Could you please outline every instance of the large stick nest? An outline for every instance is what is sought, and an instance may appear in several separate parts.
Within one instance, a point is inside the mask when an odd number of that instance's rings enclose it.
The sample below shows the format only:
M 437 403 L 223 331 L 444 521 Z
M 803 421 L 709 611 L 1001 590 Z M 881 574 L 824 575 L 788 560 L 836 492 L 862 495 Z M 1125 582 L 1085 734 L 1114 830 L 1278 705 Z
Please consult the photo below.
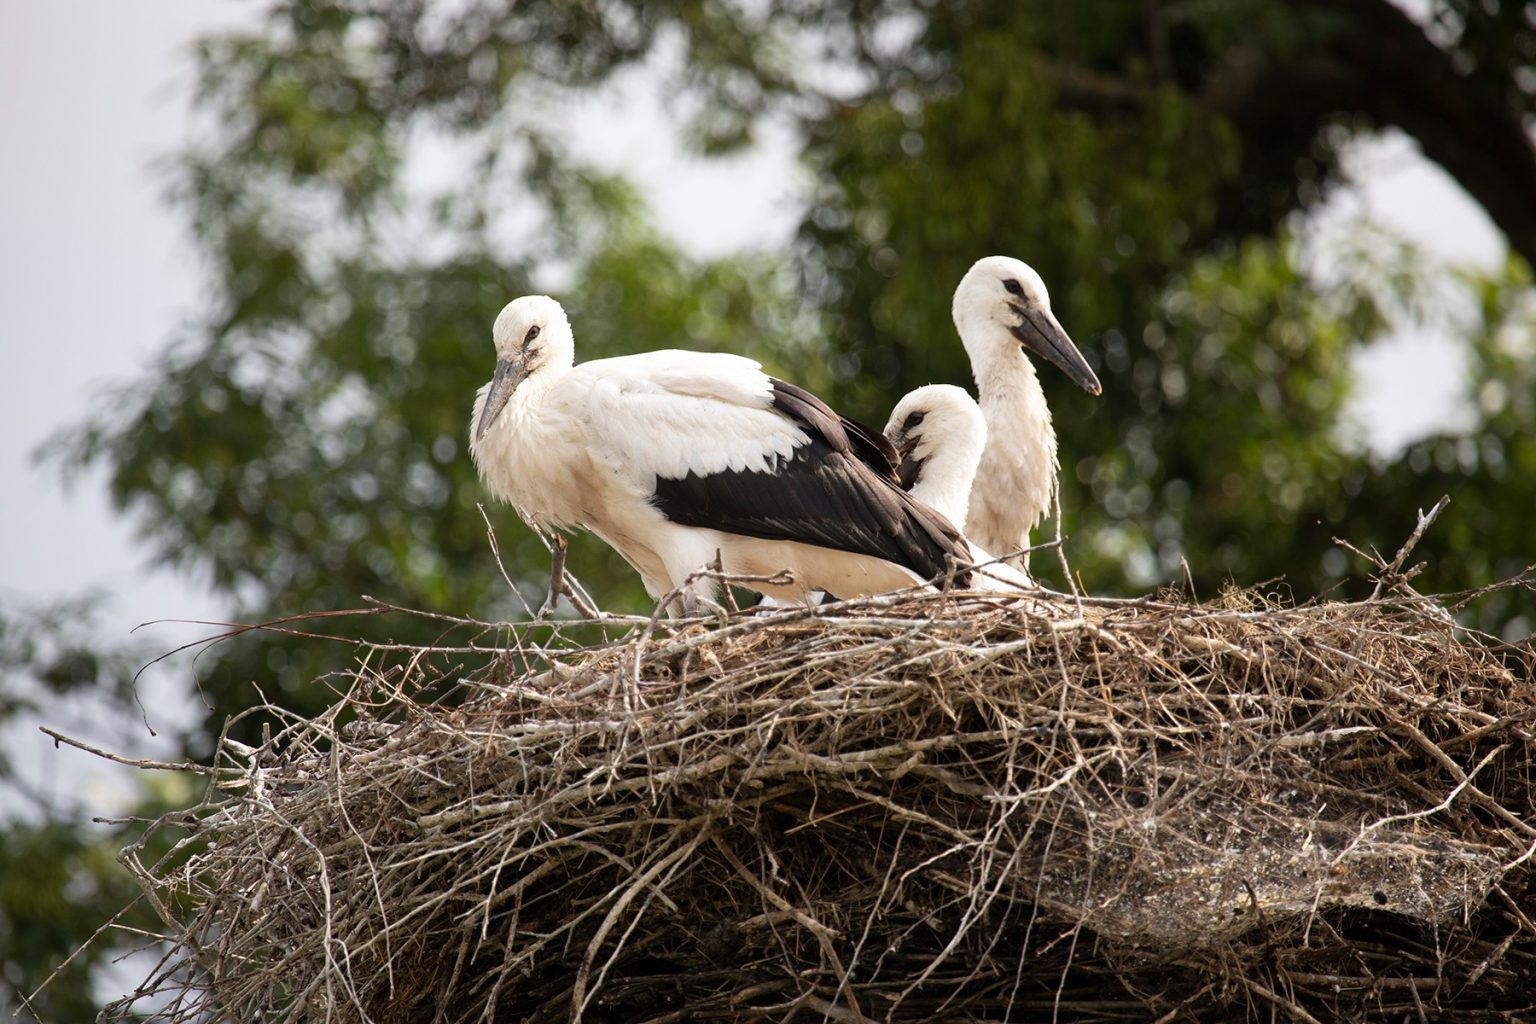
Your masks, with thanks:
M 1280 608 L 1242 594 L 1218 603 L 992 599 L 937 595 L 760 615 L 666 631 L 638 622 L 573 648 L 569 628 L 445 622 L 445 641 L 430 649 L 372 647 L 345 678 L 335 710 L 313 721 L 272 714 L 273 734 L 259 749 L 223 742 L 205 801 L 151 830 L 187 838 L 157 863 L 126 856 L 170 930 L 171 952 L 129 1006 L 160 1020 L 458 1022 L 1187 1020 L 1518 1020 L 1536 1016 L 1536 801 L 1529 655 L 1467 639 L 1440 606 L 1418 597 Z

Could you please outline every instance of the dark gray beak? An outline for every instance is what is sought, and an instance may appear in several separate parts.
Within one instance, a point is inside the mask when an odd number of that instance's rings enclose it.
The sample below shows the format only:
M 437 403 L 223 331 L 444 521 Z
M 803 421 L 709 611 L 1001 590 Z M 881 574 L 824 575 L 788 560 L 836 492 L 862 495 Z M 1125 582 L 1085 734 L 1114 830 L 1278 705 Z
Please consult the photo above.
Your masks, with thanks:
M 901 489 L 910 491 L 919 478 L 926 459 L 915 458 L 915 452 L 920 439 L 916 433 L 909 433 L 903 429 L 898 429 L 890 439 L 898 456 L 896 471 L 896 478 Z
M 527 375 L 525 363 L 522 359 L 514 360 L 499 359 L 482 408 L 481 415 L 475 430 L 475 441 L 479 441 L 502 410 L 518 386 Z
M 1028 352 L 1049 361 L 1063 371 L 1071 380 L 1090 394 L 1097 395 L 1103 391 L 1100 382 L 1080 352 L 1050 312 L 1045 309 L 1010 303 L 1010 307 L 1020 316 L 1020 322 L 1008 328 Z
M 896 474 L 899 486 L 904 490 L 909 491 L 914 487 L 920 478 L 927 460 L 923 458 L 916 458 L 914 454 L 916 446 L 915 442 L 905 446 Z

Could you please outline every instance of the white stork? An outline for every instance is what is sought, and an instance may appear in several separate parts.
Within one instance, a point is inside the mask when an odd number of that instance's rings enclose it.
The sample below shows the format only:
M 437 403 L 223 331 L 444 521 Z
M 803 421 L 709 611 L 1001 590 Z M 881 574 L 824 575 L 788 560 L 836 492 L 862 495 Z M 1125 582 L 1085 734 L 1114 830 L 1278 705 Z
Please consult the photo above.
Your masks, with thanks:
M 482 478 L 495 496 L 517 506 L 542 526 L 588 528 L 620 553 L 640 574 L 649 593 L 658 599 L 680 589 L 682 600 L 669 606 L 669 614 L 689 614 L 717 591 L 713 580 L 688 578 L 717 558 L 728 574 L 770 576 L 786 568 L 793 573 L 793 584 L 752 584 L 763 593 L 804 602 L 816 588 L 846 598 L 892 590 L 935 578 L 966 559 L 965 543 L 951 523 L 905 493 L 895 481 L 895 452 L 882 436 L 837 414 L 808 392 L 764 374 L 757 362 L 739 356 L 666 350 L 574 364 L 574 339 L 562 307 L 548 296 L 524 296 L 506 305 L 495 322 L 496 374 L 476 395 L 469 447 Z M 962 567 L 956 582 L 970 582 Z
M 988 430 L 982 410 L 966 391 L 953 385 L 937 384 L 921 387 L 905 395 L 893 410 L 883 432 L 901 457 L 897 477 L 908 492 L 965 531 L 975 475 L 987 442 Z M 998 561 L 981 546 L 969 540 L 969 559 L 977 568 L 971 584 L 981 590 L 1033 588 L 1035 584 L 1024 571 Z
M 947 384 L 929 384 L 906 394 L 891 413 L 883 433 L 898 453 L 898 480 L 909 493 L 950 520 L 958 529 L 965 529 L 972 486 L 987 438 L 987 425 L 978 404 L 963 389 Z
M 1052 313 L 1047 289 L 1038 274 L 1021 260 L 992 255 L 976 262 L 958 284 L 952 304 L 953 320 L 971 363 L 989 435 L 971 493 L 968 534 L 984 549 L 1009 555 L 1029 548 L 1029 533 L 1050 510 L 1057 481 L 1057 444 L 1050 413 L 1034 367 L 1025 351 L 1052 362 L 1083 389 L 1096 396 L 1101 390 L 1099 380 Z M 1027 568 L 1027 553 L 1008 560 L 1020 568 Z

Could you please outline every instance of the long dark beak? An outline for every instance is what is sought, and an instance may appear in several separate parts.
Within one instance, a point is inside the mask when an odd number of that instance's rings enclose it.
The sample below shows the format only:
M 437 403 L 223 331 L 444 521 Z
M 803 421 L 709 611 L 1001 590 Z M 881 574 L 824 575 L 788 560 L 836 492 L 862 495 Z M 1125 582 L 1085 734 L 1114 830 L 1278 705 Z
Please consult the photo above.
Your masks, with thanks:
M 1060 369 L 1075 383 L 1091 394 L 1098 395 L 1102 390 L 1100 382 L 1080 352 L 1054 317 L 1048 310 L 1010 303 L 1011 308 L 1020 315 L 1020 322 L 1008 328 L 1028 351 L 1049 361 Z
M 896 478 L 903 490 L 911 490 L 920 475 L 925 459 L 914 458 L 919 441 L 918 435 L 899 429 L 889 439 L 895 448 L 897 456 Z
M 475 430 L 475 441 L 479 441 L 502 410 L 518 386 L 527 374 L 524 361 L 500 359 L 497 363 L 494 374 L 487 391 L 481 414 Z
M 922 473 L 927 459 L 915 457 L 915 442 L 904 447 L 900 462 L 897 468 L 897 481 L 903 490 L 910 491 L 916 484 Z

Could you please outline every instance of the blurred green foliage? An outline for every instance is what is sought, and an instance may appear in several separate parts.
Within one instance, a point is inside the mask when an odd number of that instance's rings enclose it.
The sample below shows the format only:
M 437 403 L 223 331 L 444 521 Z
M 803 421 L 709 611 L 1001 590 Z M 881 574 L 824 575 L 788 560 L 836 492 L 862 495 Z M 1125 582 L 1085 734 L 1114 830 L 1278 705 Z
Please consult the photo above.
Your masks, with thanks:
M 1428 37 L 1386 0 L 1107 0 L 1091 5 L 1029 0 L 868 0 L 751 4 L 712 0 L 476 0 L 457 3 L 269 0 L 259 28 L 201 43 L 197 103 L 215 129 L 178 157 L 172 198 L 192 222 L 211 282 L 204 309 L 147 374 L 101 404 L 111 412 L 61 436 L 51 452 L 65 471 L 104 465 L 116 500 L 156 557 L 212 583 L 248 622 L 383 601 L 480 617 L 517 616 L 543 596 L 548 556 L 508 508 L 487 507 L 518 594 L 501 582 L 477 503 L 487 500 L 464 449 L 470 401 L 492 370 L 489 324 L 510 297 L 552 287 L 570 310 L 584 359 L 671 345 L 749 353 L 860 418 L 879 423 L 902 391 L 930 381 L 970 382 L 948 313 L 952 287 L 975 258 L 1001 252 L 1030 261 L 1050 284 L 1057 312 L 1105 382 L 1097 400 L 1042 369 L 1061 440 L 1068 557 L 1089 590 L 1125 594 L 1188 576 L 1198 594 L 1283 577 L 1296 596 L 1355 591 L 1368 568 L 1331 543 L 1334 536 L 1390 552 L 1443 492 L 1454 502 L 1418 548 L 1426 590 L 1476 588 L 1536 563 L 1525 519 L 1536 506 L 1536 319 L 1528 264 L 1518 255 L 1498 274 L 1468 275 L 1369 235 L 1326 274 L 1308 257 L 1298 219 L 1336 180 L 1338 149 L 1356 135 L 1398 124 L 1457 175 L 1528 258 L 1536 182 L 1519 119 L 1531 115 L 1536 36 L 1519 3 L 1432 2 Z M 685 136 L 703 156 L 739 151 L 770 117 L 794 126 L 809 183 L 802 225 L 791 251 L 693 259 L 654 227 L 630 183 L 576 159 L 566 133 L 576 106 L 633 72 L 662 78 Z M 1392 329 L 1427 319 L 1467 341 L 1470 421 L 1383 459 L 1370 456 L 1344 417 L 1356 354 Z M 222 644 L 199 664 L 208 722 L 186 745 L 206 756 L 225 716 L 265 697 L 308 712 L 331 699 L 319 679 L 348 657 L 337 645 L 265 633 Z M 73 877 L 96 878 L 79 835 L 51 824 L 2 837 L 16 874 L 79 863 Z M 635 575 L 600 543 L 579 537 L 570 564 L 608 608 L 648 607 Z M 1531 631 L 1530 592 L 1506 591 L 1476 604 L 1470 622 L 1513 637 Z M 373 617 L 349 621 L 346 632 L 371 639 L 432 640 L 431 622 Z M 56 874 L 0 896 L 14 930 L 31 895 L 69 889 Z M 436 185 L 416 165 L 424 148 L 449 153 L 460 174 Z M 48 685 L 118 685 L 84 660 Z M 1489 140 L 1474 168 L 1457 161 L 1459 133 Z M 85 910 L 58 920 L 59 936 L 88 932 Z
M 11 995 L 10 1000 L 0 993 L 0 1008 L 8 1013 L 21 1007 L 15 995 L 27 996 L 73 953 L 78 945 L 137 895 L 137 887 L 115 862 L 115 844 L 87 834 L 86 827 L 59 819 L 36 822 L 12 822 L 0 831 L 0 937 L 0 982 Z M 92 989 L 93 973 L 105 964 L 114 951 L 104 943 L 69 965 L 31 1004 L 32 1011 L 43 1021 L 88 1021 L 94 1019 L 99 1005 Z M 141 926 L 148 923 L 141 914 L 135 921 Z
M 121 910 L 125 927 L 151 929 L 156 923 L 145 906 L 131 906 L 139 890 L 116 862 L 117 851 L 137 834 L 134 829 L 88 825 L 80 801 L 58 806 L 56 792 L 66 789 L 49 780 L 35 779 L 5 751 L 0 753 L 0 803 L 6 814 L 0 825 L 0 1014 L 28 1021 L 27 1010 L 45 1022 L 68 1022 L 93 1020 L 99 1005 L 93 985 L 99 971 L 122 951 L 120 944 L 100 943 L 76 956 L 30 1004 L 23 1001 L 95 931 Z M 73 701 L 123 720 L 132 715 L 132 679 L 144 659 L 144 650 L 103 649 L 93 626 L 96 598 L 84 597 L 43 608 L 0 607 L 0 677 L 7 683 L 0 691 L 0 723 L 9 726 L 21 749 L 32 749 L 34 736 L 14 735 L 27 727 L 16 721 L 43 717 L 57 725 L 59 708 Z M 144 810 L 185 802 L 185 791 L 146 792 Z

